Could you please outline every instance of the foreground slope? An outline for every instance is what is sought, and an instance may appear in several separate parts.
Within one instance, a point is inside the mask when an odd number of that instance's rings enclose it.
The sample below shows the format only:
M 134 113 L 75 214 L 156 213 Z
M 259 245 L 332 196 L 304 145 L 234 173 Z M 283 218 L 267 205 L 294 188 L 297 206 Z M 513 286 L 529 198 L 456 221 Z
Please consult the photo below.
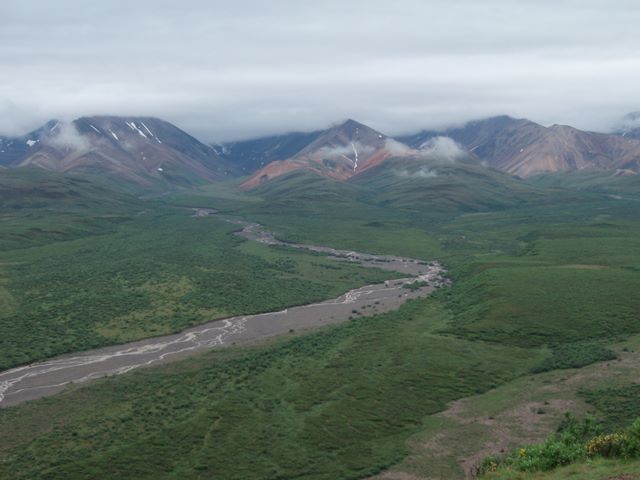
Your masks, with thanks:
M 481 478 L 496 480 L 570 480 L 574 479 L 587 480 L 636 480 L 640 479 L 640 460 L 636 459 L 623 460 L 617 459 L 596 459 L 586 462 L 571 464 L 561 468 L 547 472 L 516 472 L 512 471 L 500 472 L 485 475 Z

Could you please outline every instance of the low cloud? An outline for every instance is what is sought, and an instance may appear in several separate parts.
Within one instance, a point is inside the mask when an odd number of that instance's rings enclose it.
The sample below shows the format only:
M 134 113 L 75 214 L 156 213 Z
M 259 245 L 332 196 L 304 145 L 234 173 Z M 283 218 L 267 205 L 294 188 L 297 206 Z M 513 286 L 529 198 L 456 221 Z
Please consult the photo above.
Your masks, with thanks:
M 395 140 L 389 138 L 385 140 L 385 149 L 390 152 L 394 156 L 403 156 L 408 155 L 415 152 L 411 148 Z
M 56 126 L 51 131 L 51 136 L 46 139 L 46 142 L 54 146 L 74 151 L 88 150 L 90 146 L 89 140 L 80 134 L 73 123 L 62 122 L 58 122 Z
M 635 129 L 640 128 L 640 112 L 633 112 L 628 114 L 619 122 L 615 125 L 614 130 L 619 131 L 625 133 Z
M 466 155 L 466 151 L 461 147 L 451 138 L 442 136 L 438 136 L 430 139 L 422 144 L 420 147 L 420 153 L 425 156 L 431 157 L 435 157 L 453 162 L 454 161 Z
M 353 161 L 357 152 L 359 158 L 361 158 L 372 153 L 374 150 L 372 147 L 363 145 L 357 142 L 343 146 L 327 147 L 322 148 L 318 151 L 318 155 L 324 158 L 328 158 L 341 157 Z
M 396 171 L 396 176 L 403 178 L 434 178 L 438 176 L 437 171 L 430 169 L 426 167 L 420 167 L 419 169 L 412 172 L 408 170 L 400 170 Z
M 640 57 L 636 49 L 640 39 L 640 2 L 594 0 L 574 0 L 529 2 L 502 0 L 444 2 L 440 0 L 369 1 L 365 4 L 332 0 L 321 2 L 267 1 L 218 2 L 191 0 L 188 7 L 166 0 L 128 2 L 125 16 L 120 2 L 90 2 L 78 0 L 1 0 L 0 9 L 0 135 L 21 135 L 53 118 L 71 120 L 80 116 L 101 114 L 159 116 L 205 141 L 230 141 L 296 130 L 313 131 L 349 116 L 389 135 L 413 133 L 499 114 L 525 117 L 542 124 L 561 123 L 592 130 L 608 129 L 623 115 L 640 107 Z M 434 20 L 425 29 L 425 18 Z

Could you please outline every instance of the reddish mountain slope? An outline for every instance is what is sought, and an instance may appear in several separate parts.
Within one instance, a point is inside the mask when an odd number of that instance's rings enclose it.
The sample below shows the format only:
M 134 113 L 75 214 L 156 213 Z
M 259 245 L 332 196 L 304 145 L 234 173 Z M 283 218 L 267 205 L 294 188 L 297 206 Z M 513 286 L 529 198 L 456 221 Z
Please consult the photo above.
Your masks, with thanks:
M 640 171 L 640 141 L 616 135 L 582 131 L 568 126 L 556 125 L 545 127 L 525 119 L 516 119 L 505 116 L 471 122 L 462 127 L 439 132 L 427 131 L 398 139 L 416 148 L 438 134 L 450 137 L 493 167 L 511 174 L 523 177 L 531 176 L 539 173 L 588 169 L 608 170 L 625 169 Z
M 294 170 L 303 169 L 334 179 L 344 181 L 369 169 L 381 163 L 392 156 L 405 156 L 414 153 L 412 149 L 364 125 L 353 120 L 349 120 L 327 130 L 321 134 L 312 142 L 291 158 L 272 162 L 257 172 L 241 186 L 247 189 L 253 188 L 262 183 Z

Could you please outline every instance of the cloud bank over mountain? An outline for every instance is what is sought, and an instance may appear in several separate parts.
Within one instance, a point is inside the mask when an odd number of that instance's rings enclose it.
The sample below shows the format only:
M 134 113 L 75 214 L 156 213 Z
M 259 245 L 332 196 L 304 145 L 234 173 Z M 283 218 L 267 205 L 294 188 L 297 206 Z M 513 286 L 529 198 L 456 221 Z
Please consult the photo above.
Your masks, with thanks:
M 194 0 L 178 3 L 162 0 L 131 2 L 85 2 L 78 0 L 4 0 L 0 6 L 0 134 L 21 134 L 51 118 L 68 119 L 91 114 L 150 115 L 169 119 L 204 140 L 230 140 L 290 130 L 312 130 L 351 116 L 392 135 L 430 127 L 439 127 L 499 113 L 527 117 L 544 124 L 565 123 L 588 129 L 608 129 L 621 114 L 640 108 L 640 58 L 635 50 L 640 40 L 640 4 L 634 1 L 578 0 L 515 2 L 509 0 L 419 1 L 318 2 L 241 0 L 236 2 Z

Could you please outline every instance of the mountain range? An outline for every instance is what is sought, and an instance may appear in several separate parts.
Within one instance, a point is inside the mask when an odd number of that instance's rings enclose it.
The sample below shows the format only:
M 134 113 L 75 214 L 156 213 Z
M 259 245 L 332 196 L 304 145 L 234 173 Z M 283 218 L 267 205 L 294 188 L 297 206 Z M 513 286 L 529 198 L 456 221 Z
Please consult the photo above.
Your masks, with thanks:
M 52 120 L 40 128 L 21 137 L 0 137 L 0 167 L 36 167 L 57 172 L 83 172 L 109 176 L 146 188 L 162 189 L 199 184 L 229 177 L 244 177 L 242 188 L 251 189 L 296 171 L 302 171 L 340 182 L 357 182 L 359 178 L 371 178 L 366 172 L 382 172 L 388 167 L 397 172 L 418 168 L 423 178 L 438 174 L 423 165 L 423 159 L 434 157 L 456 161 L 456 157 L 464 158 L 466 163 L 499 170 L 513 176 L 525 178 L 545 173 L 580 171 L 610 171 L 616 175 L 633 175 L 640 172 L 640 112 L 624 116 L 614 133 L 589 132 L 562 125 L 546 127 L 525 119 L 500 116 L 469 122 L 462 126 L 439 130 L 424 130 L 414 134 L 393 138 L 351 119 L 321 131 L 291 133 L 228 143 L 206 145 L 174 125 L 156 118 L 103 116 L 82 117 L 70 122 Z
M 471 122 L 460 127 L 439 131 L 424 131 L 397 139 L 416 149 L 430 139 L 439 136 L 449 137 L 486 162 L 489 166 L 516 176 L 527 177 L 542 173 L 589 169 L 604 170 L 621 170 L 640 171 L 640 140 L 626 136 L 583 131 L 569 126 L 557 125 L 546 127 L 525 119 L 516 119 L 505 115 Z

